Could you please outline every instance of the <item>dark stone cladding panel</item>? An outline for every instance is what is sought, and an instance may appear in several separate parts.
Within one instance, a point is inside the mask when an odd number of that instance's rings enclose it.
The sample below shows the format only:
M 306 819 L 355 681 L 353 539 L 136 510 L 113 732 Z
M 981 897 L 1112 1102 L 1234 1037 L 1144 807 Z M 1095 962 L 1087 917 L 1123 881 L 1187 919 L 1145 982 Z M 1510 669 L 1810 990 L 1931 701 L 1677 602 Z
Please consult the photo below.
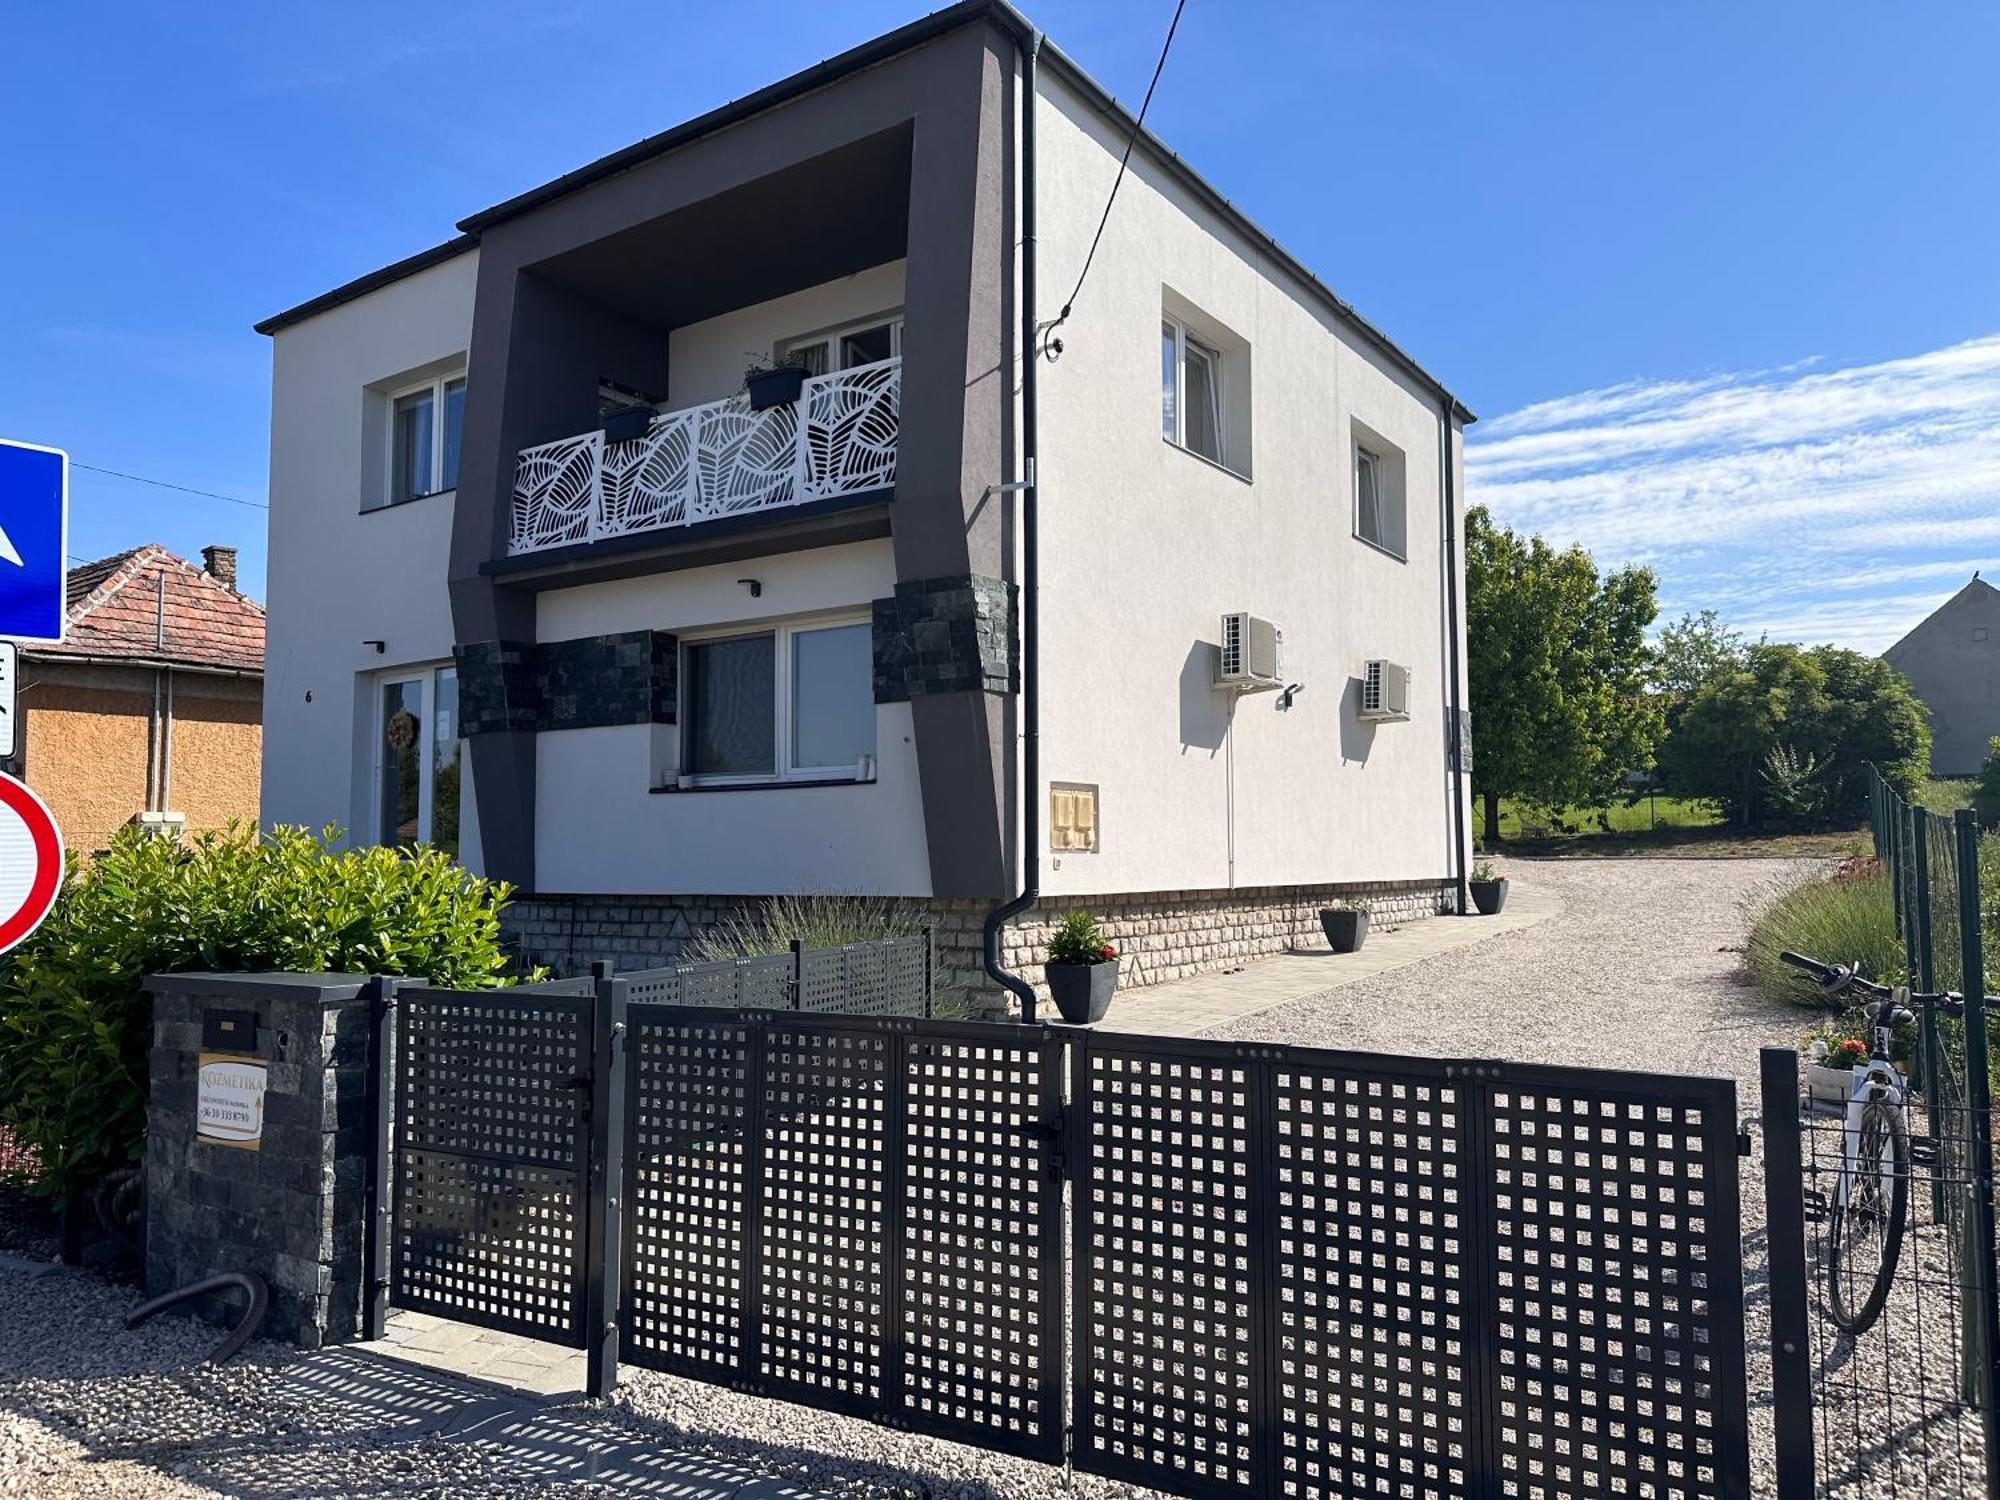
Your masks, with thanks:
M 538 731 L 651 723 L 674 724 L 677 695 L 678 638 L 668 632 L 641 630 L 528 645 L 506 642 L 475 643 L 454 648 L 459 671 L 461 732 L 467 736 L 513 730 Z
M 972 691 L 1009 694 L 1019 690 L 1019 665 L 1015 625 L 1018 591 L 1015 585 L 979 574 L 899 582 L 893 597 L 873 601 L 873 683 L 876 702 L 900 702 L 924 695 Z

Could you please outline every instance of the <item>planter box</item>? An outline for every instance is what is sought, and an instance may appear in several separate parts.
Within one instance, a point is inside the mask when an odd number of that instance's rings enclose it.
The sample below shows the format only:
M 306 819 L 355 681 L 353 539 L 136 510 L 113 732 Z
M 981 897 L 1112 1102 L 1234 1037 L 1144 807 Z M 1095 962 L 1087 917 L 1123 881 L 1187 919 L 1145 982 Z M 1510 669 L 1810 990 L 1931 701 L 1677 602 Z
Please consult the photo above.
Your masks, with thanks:
M 1494 915 L 1501 911 L 1506 901 L 1508 881 L 1504 877 L 1491 881 L 1468 881 L 1468 889 L 1476 910 L 1483 915 Z
M 1319 917 L 1330 946 L 1336 953 L 1348 953 L 1358 951 L 1366 941 L 1369 929 L 1370 912 L 1354 909 L 1329 908 L 1320 910 Z
M 804 366 L 784 366 L 746 377 L 745 388 L 749 397 L 751 409 L 759 411 L 798 401 L 808 372 Z
M 1805 1069 L 1811 1099 L 1816 1104 L 1829 1104 L 1845 1108 L 1852 1094 L 1853 1072 L 1851 1068 L 1828 1067 L 1808 1060 Z
M 629 406 L 601 415 L 600 425 L 607 442 L 623 442 L 636 440 L 645 437 L 655 414 L 651 408 L 642 406 Z
M 1051 995 L 1064 1021 L 1080 1025 L 1097 1023 L 1105 1015 L 1116 988 L 1119 964 L 1112 960 L 1094 964 L 1047 963 L 1045 971 Z

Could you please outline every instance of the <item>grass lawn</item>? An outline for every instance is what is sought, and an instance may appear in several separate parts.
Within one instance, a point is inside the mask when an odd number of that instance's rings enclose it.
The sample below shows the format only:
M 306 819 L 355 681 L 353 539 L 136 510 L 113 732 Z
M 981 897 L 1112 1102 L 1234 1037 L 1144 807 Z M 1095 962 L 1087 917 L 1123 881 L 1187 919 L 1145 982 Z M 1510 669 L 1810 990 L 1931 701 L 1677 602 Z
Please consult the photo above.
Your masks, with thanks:
M 1568 809 L 1559 820 L 1574 832 L 1563 832 L 1543 810 L 1518 807 L 1503 798 L 1500 808 L 1501 849 L 1506 852 L 1544 856 L 1600 856 L 1653 855 L 1691 857 L 1838 857 L 1867 851 L 1869 840 L 1865 825 L 1850 831 L 1791 832 L 1743 830 L 1726 826 L 1707 803 L 1659 795 L 1628 806 L 1621 801 L 1603 809 Z M 1482 827 L 1483 811 L 1475 805 L 1474 830 Z
M 1930 812 L 1948 816 L 1959 809 L 1970 807 L 1977 784 L 1976 778 L 1932 778 L 1928 779 L 1917 794 L 1916 801 Z

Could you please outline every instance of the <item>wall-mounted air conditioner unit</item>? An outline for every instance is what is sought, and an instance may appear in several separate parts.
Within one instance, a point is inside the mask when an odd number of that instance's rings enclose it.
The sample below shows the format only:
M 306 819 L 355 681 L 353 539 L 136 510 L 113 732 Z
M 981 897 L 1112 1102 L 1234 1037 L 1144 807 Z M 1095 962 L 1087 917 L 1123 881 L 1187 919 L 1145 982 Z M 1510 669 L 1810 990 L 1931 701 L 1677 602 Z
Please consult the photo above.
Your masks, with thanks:
M 1283 686 L 1281 662 L 1282 631 L 1270 622 L 1246 613 L 1223 614 L 1221 621 L 1221 639 L 1217 657 L 1215 687 L 1240 692 L 1273 690 Z
M 1360 715 L 1364 720 L 1383 721 L 1406 720 L 1409 716 L 1408 708 L 1410 672 L 1407 667 L 1382 659 L 1367 660 L 1362 681 Z

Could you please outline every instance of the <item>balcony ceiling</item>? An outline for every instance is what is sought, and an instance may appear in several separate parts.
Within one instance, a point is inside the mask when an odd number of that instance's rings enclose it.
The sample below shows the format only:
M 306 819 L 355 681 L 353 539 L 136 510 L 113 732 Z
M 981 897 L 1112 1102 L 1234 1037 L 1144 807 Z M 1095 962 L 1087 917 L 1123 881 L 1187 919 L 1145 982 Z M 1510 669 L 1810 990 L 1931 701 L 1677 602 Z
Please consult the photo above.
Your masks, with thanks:
M 536 264 L 534 272 L 604 307 L 665 327 L 687 325 L 906 255 L 911 131 L 903 127 L 861 140 Z

